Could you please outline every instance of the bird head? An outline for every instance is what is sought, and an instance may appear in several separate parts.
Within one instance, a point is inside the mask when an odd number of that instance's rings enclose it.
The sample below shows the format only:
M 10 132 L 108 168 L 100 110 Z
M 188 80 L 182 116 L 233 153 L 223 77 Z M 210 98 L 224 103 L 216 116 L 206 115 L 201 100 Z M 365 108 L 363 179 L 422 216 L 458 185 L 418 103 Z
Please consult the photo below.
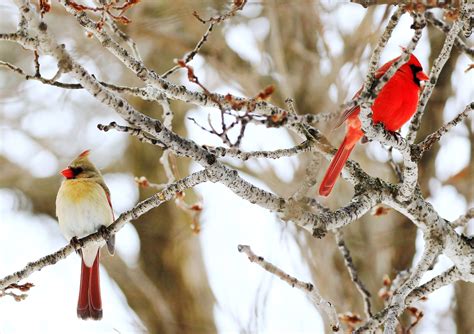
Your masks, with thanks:
M 413 76 L 413 80 L 419 87 L 421 81 L 425 81 L 429 80 L 429 76 L 423 72 L 423 69 L 419 61 L 414 54 L 411 54 L 409 60 L 404 66 L 409 68 L 409 70 Z
M 95 166 L 89 159 L 90 150 L 86 150 L 77 156 L 68 166 L 68 167 L 61 171 L 61 174 L 68 179 L 80 179 L 100 177 L 101 175 L 99 170 Z

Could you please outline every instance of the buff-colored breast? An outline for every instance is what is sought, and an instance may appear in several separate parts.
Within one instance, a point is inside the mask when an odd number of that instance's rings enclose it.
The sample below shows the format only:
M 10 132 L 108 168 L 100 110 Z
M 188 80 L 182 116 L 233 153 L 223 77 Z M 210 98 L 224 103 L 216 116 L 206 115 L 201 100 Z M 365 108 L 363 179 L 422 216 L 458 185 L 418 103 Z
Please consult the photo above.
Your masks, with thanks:
M 57 214 L 60 229 L 63 235 L 69 240 L 74 237 L 81 238 L 98 231 L 101 226 L 109 226 L 113 221 L 112 210 L 108 202 L 104 189 L 96 182 L 85 180 L 65 180 L 60 187 L 56 201 L 56 216 Z M 98 248 L 100 245 L 91 247 L 91 256 L 88 256 L 89 249 L 83 249 L 85 264 L 91 266 Z

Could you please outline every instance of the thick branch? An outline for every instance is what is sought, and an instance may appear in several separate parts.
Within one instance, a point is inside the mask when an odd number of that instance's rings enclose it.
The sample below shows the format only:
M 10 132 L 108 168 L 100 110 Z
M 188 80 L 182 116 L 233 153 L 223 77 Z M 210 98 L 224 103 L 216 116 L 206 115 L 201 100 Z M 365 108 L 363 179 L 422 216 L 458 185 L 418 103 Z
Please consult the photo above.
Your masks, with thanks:
M 407 139 L 409 143 L 413 143 L 416 138 L 417 132 L 420 126 L 421 119 L 424 113 L 425 108 L 436 84 L 440 73 L 449 57 L 455 40 L 462 28 L 462 20 L 456 20 L 447 35 L 442 50 L 434 62 L 429 75 L 430 79 L 425 85 L 420 98 L 419 101 L 417 110 L 411 122 Z
M 454 9 L 459 7 L 460 0 L 443 2 L 439 1 L 421 0 L 405 0 L 401 1 L 393 0 L 351 0 L 351 2 L 359 4 L 366 8 L 370 6 L 385 5 L 398 5 L 402 4 L 406 6 L 413 8 L 425 9 L 436 8 L 449 8 Z

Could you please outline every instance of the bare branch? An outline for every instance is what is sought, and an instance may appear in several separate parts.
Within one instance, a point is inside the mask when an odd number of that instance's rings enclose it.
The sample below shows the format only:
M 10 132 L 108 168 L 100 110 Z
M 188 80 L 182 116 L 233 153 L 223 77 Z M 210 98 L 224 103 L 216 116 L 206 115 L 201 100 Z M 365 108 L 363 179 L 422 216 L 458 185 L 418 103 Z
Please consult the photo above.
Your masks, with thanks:
M 460 7 L 460 0 L 441 2 L 443 1 L 418 0 L 405 0 L 401 1 L 391 0 L 351 0 L 351 2 L 359 4 L 366 8 L 370 6 L 383 5 L 404 5 L 411 9 L 419 10 L 421 11 L 432 8 L 455 9 Z
M 432 239 L 425 238 L 427 241 L 422 257 L 409 277 L 400 288 L 396 289 L 390 300 L 389 305 L 375 315 L 368 321 L 354 332 L 355 334 L 371 332 L 384 323 L 384 334 L 388 334 L 395 333 L 398 318 L 405 308 L 406 307 L 405 300 L 407 296 L 416 286 L 419 282 L 423 274 L 429 269 L 441 250 L 440 245 L 435 243 Z
M 116 22 L 111 17 L 107 16 L 106 18 L 106 22 L 107 24 L 110 28 L 123 42 L 127 43 L 131 50 L 133 55 L 137 60 L 142 61 L 142 57 L 141 56 L 135 41 L 119 28 Z M 98 1 L 101 1 L 103 5 L 105 1 L 100 0 Z
M 446 37 L 442 50 L 434 62 L 429 75 L 430 79 L 425 85 L 420 98 L 419 101 L 417 110 L 411 122 L 407 139 L 410 144 L 414 142 L 418 131 L 425 108 L 436 84 L 440 73 L 449 57 L 454 43 L 462 27 L 462 21 L 457 19 L 454 23 Z
M 231 0 L 231 2 L 229 10 L 223 14 L 211 17 L 209 19 L 205 19 L 201 18 L 197 12 L 192 13 L 200 22 L 204 24 L 209 22 L 214 23 L 220 23 L 236 15 L 238 11 L 243 9 L 247 2 L 247 0 Z
M 313 236 L 320 236 L 324 235 L 326 231 L 338 229 L 355 221 L 361 217 L 381 201 L 381 195 L 375 192 L 366 191 L 358 195 L 354 196 L 349 204 L 332 212 L 329 211 L 321 212 L 318 216 L 317 222 L 313 226 Z
M 388 41 L 390 38 L 393 31 L 398 23 L 400 18 L 404 14 L 405 10 L 403 6 L 399 6 L 395 13 L 391 17 L 387 25 L 376 46 L 372 52 L 371 57 L 369 63 L 368 75 L 367 75 L 364 83 L 364 87 L 372 87 L 375 79 L 375 73 L 377 69 L 381 54 Z
M 420 160 L 423 154 L 423 153 L 431 149 L 433 145 L 441 139 L 441 137 L 449 131 L 459 123 L 468 117 L 470 111 L 474 110 L 474 102 L 472 102 L 466 106 L 464 110 L 460 113 L 452 120 L 440 128 L 436 131 L 425 138 L 422 142 L 417 145 L 417 147 L 420 151 L 419 156 Z
M 236 148 L 215 147 L 205 146 L 208 151 L 218 157 L 226 157 L 224 156 L 234 157 L 245 161 L 251 158 L 257 158 L 280 159 L 278 158 L 293 156 L 303 152 L 311 151 L 312 142 L 308 140 L 291 148 L 285 149 L 280 149 L 272 151 L 262 151 L 246 152 Z
M 354 283 L 361 295 L 363 299 L 364 306 L 364 310 L 366 314 L 367 320 L 373 316 L 371 308 L 371 295 L 364 284 L 359 277 L 351 256 L 349 250 L 346 245 L 343 238 L 343 234 L 341 230 L 337 230 L 335 233 L 336 239 L 337 244 L 342 256 L 343 256 L 344 262 L 348 270 L 351 279 Z
M 316 286 L 311 283 L 303 282 L 285 272 L 271 263 L 267 261 L 262 257 L 255 254 L 248 245 L 238 245 L 238 251 L 247 255 L 250 261 L 256 263 L 265 270 L 279 278 L 288 284 L 292 287 L 295 287 L 304 292 L 314 304 L 316 308 L 320 309 L 325 313 L 329 320 L 331 325 L 332 331 L 336 333 L 340 333 L 341 329 L 336 311 L 333 305 L 322 297 Z
M 27 80 L 35 80 L 41 82 L 41 83 L 66 89 L 85 89 L 81 84 L 73 83 L 66 83 L 58 81 L 54 79 L 48 79 L 41 76 L 27 74 L 23 69 L 10 63 L 6 62 L 0 60 L 0 67 L 7 68 L 18 74 L 22 76 Z M 115 85 L 107 82 L 99 81 L 100 84 L 106 87 L 115 92 L 120 93 L 127 93 L 139 97 L 154 100 L 158 99 L 154 96 L 150 96 L 149 91 L 145 88 L 123 86 Z
M 426 13 L 425 11 L 425 16 L 426 20 L 439 30 L 447 34 L 451 31 L 451 27 L 444 22 L 436 18 L 433 13 L 432 13 L 428 11 Z M 474 57 L 474 47 L 469 47 L 458 35 L 455 39 L 455 44 L 460 50 L 468 55 L 472 60 Z
M 466 225 L 471 219 L 474 219 L 474 208 L 470 208 L 465 214 L 461 216 L 451 223 L 451 225 L 454 228 Z
M 406 303 L 408 306 L 420 299 L 437 290 L 442 287 L 452 283 L 460 279 L 461 275 L 455 266 L 454 266 L 449 269 L 441 274 L 435 277 L 426 283 L 415 289 L 407 296 Z
M 161 191 L 141 202 L 137 204 L 134 208 L 123 213 L 110 225 L 106 228 L 78 240 L 78 243 L 71 243 L 57 251 L 51 254 L 45 256 L 36 261 L 28 263 L 23 269 L 5 277 L 0 280 L 0 291 L 4 290 L 12 284 L 25 279 L 34 272 L 42 269 L 47 266 L 52 265 L 65 258 L 75 251 L 96 242 L 103 242 L 119 231 L 125 224 L 135 219 L 154 208 L 158 207 L 165 202 L 170 200 L 175 196 L 177 192 L 181 192 L 196 185 L 211 180 L 207 170 L 204 170 L 190 175 L 170 185 Z
M 212 22 L 211 22 L 208 27 L 208 28 L 196 45 L 186 56 L 183 60 L 184 60 L 185 64 L 188 64 L 199 52 L 203 46 L 207 41 L 216 23 Z M 170 75 L 182 67 L 178 65 L 175 65 L 175 66 L 167 71 L 160 76 L 164 79 L 165 79 Z
M 112 129 L 114 129 L 120 132 L 128 133 L 129 135 L 137 137 L 141 141 L 150 144 L 159 146 L 166 149 L 168 147 L 164 143 L 158 140 L 148 134 L 141 129 L 128 126 L 123 126 L 119 125 L 115 122 L 112 122 L 108 125 L 98 124 L 97 127 L 100 130 L 106 132 Z

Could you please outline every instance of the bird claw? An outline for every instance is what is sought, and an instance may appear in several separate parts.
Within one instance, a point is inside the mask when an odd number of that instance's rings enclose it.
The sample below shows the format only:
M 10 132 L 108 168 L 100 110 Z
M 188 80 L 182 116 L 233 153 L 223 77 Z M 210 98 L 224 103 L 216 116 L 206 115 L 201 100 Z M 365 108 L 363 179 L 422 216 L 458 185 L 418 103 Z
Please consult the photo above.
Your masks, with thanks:
M 399 132 L 392 131 L 388 131 L 394 138 L 395 136 L 396 141 L 399 142 L 403 139 L 403 138 Z
M 399 144 L 403 139 L 403 138 L 400 133 L 395 131 L 391 131 L 385 128 L 384 124 L 380 123 L 376 123 L 375 126 L 389 134 L 390 134 L 391 137 L 395 137 L 394 138 Z

